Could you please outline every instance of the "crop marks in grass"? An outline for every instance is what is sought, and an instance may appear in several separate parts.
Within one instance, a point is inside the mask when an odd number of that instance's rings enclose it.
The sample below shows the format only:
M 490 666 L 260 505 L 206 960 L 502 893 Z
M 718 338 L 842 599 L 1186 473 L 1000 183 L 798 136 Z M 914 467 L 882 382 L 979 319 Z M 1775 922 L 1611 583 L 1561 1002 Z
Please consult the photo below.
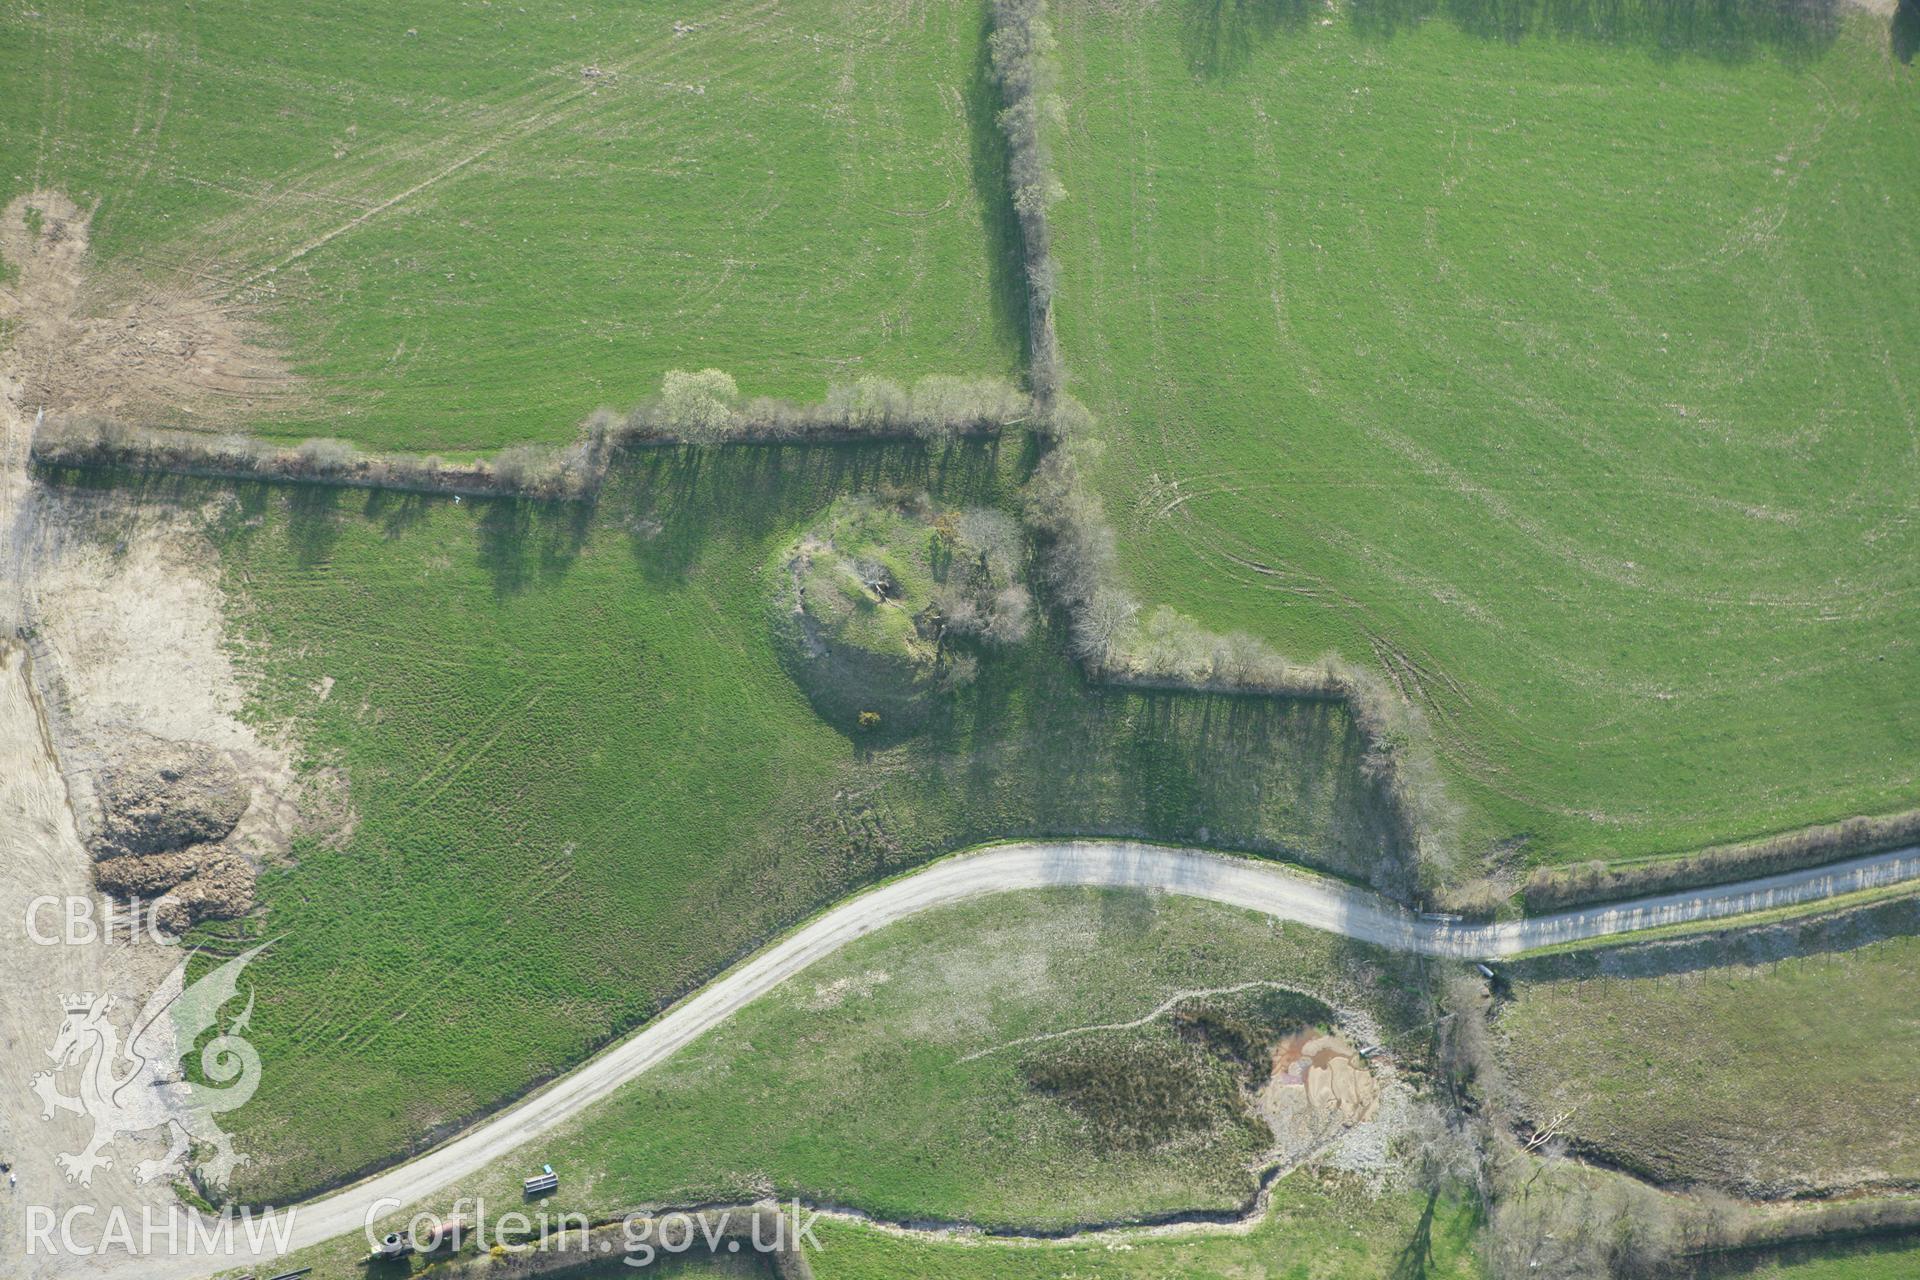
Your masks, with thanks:
M 1298 659 L 1329 652 L 1379 671 L 1427 716 L 1467 855 L 1515 878 L 1531 865 L 1662 854 L 1913 805 L 1914 622 L 1918 528 L 1899 514 L 1916 479 L 1903 441 L 1916 424 L 1898 368 L 1916 346 L 1917 224 L 1892 215 L 1918 181 L 1911 73 L 1886 59 L 1887 19 L 1850 11 L 1830 30 L 1818 7 L 1716 6 L 1734 26 L 1717 35 L 1708 9 L 1622 7 L 1636 25 L 1613 39 L 1484 39 L 1442 13 L 1384 40 L 1339 19 L 1261 34 L 1262 8 L 1219 10 L 1249 28 L 1233 68 L 1198 76 L 1181 34 L 1190 6 L 1128 13 L 1071 3 L 1058 7 L 1068 124 L 1055 148 L 1068 198 L 1052 207 L 1061 349 L 1108 448 L 1091 473 L 1115 520 L 1124 586 L 1220 630 L 1239 626 Z M 1676 26 L 1751 57 L 1670 56 L 1633 33 Z M 1565 24 L 1556 9 L 1521 6 L 1527 31 Z

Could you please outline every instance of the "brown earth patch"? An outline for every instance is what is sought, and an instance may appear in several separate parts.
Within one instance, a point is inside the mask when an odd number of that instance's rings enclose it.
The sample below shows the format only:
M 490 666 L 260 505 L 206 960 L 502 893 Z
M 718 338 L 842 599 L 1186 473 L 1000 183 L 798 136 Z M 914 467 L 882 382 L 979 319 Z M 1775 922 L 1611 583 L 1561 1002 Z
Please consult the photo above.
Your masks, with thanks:
M 246 693 L 226 638 L 226 605 L 219 581 L 217 552 L 204 533 L 221 503 L 195 510 L 120 494 L 36 486 L 21 526 L 24 608 L 49 730 L 68 784 L 75 825 L 93 855 L 96 884 L 110 892 L 153 900 L 162 924 L 176 930 L 197 919 L 242 916 L 252 909 L 255 868 L 286 857 L 293 835 L 351 828 L 351 808 L 338 777 L 296 778 L 292 742 L 261 731 L 243 715 Z
M 1272 1128 L 1284 1151 L 1303 1151 L 1319 1145 L 1342 1130 L 1375 1120 L 1380 1112 L 1381 1087 L 1365 1060 L 1341 1035 L 1302 1029 L 1283 1038 L 1272 1048 L 1272 1073 L 1255 1097 L 1255 1107 Z
M 218 428 L 287 409 L 293 401 L 297 383 L 282 359 L 266 348 L 251 306 L 222 297 L 214 288 L 175 281 L 152 281 L 127 270 L 100 266 L 90 255 L 90 212 L 56 191 L 37 191 L 15 198 L 0 216 L 0 251 L 13 277 L 0 290 L 0 326 L 6 330 L 17 401 L 24 412 Z

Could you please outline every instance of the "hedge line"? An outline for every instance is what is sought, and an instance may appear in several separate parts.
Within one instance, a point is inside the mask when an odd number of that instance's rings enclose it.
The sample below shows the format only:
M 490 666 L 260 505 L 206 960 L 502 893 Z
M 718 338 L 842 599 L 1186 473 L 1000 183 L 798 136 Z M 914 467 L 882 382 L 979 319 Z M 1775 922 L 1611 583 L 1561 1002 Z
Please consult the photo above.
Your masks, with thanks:
M 1092 415 L 1064 389 L 1066 370 L 1057 345 L 1052 311 L 1058 282 L 1047 209 L 1066 194 L 1054 174 L 1046 130 L 1061 117 L 1054 41 L 1045 0 L 994 0 L 989 44 L 993 70 L 1005 104 L 998 117 L 1007 141 L 1014 203 L 1022 232 L 1029 308 L 1029 359 L 1037 426 L 1050 445 L 1026 487 L 1025 515 L 1036 537 L 1040 576 L 1068 620 L 1070 649 L 1097 679 L 1173 689 L 1345 700 L 1368 746 L 1366 765 L 1390 807 L 1402 856 L 1375 869 L 1375 887 L 1402 899 L 1427 898 L 1438 888 L 1451 854 L 1453 824 L 1422 717 L 1371 673 L 1331 657 L 1303 666 L 1250 635 L 1213 633 L 1168 607 L 1144 615 L 1137 601 L 1118 584 L 1114 533 L 1086 472 L 1098 445 L 1091 439 Z
M 216 434 L 141 427 L 99 418 L 42 420 L 35 428 L 31 457 L 42 467 L 108 468 L 232 479 L 258 479 L 477 496 L 514 496 L 553 500 L 591 500 L 599 493 L 613 449 L 687 445 L 911 440 L 932 443 L 966 437 L 988 437 L 1029 418 L 1032 402 L 1004 380 L 933 375 L 906 387 L 875 377 L 831 388 L 825 401 L 808 405 L 765 397 L 741 402 L 732 378 L 716 369 L 697 372 L 670 371 L 659 394 L 624 414 L 602 409 L 589 417 L 571 445 L 513 445 L 485 459 L 451 463 L 432 455 L 363 452 L 348 441 L 320 437 L 287 446 L 243 434 Z
M 1720 846 L 1676 858 L 1620 864 L 1595 861 L 1571 867 L 1537 869 L 1521 890 L 1525 910 L 1537 913 L 1596 902 L 1678 891 L 1807 868 L 1920 842 L 1920 809 L 1882 817 L 1858 817 L 1743 843 Z

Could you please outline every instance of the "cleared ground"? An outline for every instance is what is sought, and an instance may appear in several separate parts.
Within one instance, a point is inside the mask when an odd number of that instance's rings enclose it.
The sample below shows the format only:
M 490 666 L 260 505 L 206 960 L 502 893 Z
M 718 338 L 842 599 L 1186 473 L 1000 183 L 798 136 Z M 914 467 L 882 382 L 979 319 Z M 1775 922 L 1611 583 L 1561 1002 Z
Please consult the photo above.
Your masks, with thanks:
M 818 397 L 827 381 L 864 374 L 1011 373 L 1021 350 L 1001 162 L 981 67 L 984 9 L 972 3 L 899 8 L 863 0 L 720 4 L 685 13 L 593 3 L 565 7 L 336 2 L 292 12 L 239 4 L 95 6 L 52 0 L 0 13 L 0 206 L 34 188 L 60 188 L 93 217 L 98 274 L 88 301 L 104 316 L 132 307 L 142 325 L 47 389 L 56 404 L 105 399 L 158 362 L 179 361 L 194 316 L 215 316 L 279 351 L 299 383 L 276 385 L 270 431 L 350 436 L 372 447 L 454 449 L 567 438 L 595 405 L 639 400 L 669 367 L 721 365 L 750 393 Z M 193 402 L 159 400 L 167 416 L 196 423 L 234 387 Z
M 1920 801 L 1917 483 L 1920 224 L 1904 214 L 1920 191 L 1920 72 L 1889 57 L 1886 17 L 1845 10 L 1836 31 L 1719 32 L 1702 9 L 1685 40 L 1630 23 L 1612 39 L 1495 36 L 1494 14 L 1471 5 L 1413 24 L 1414 6 L 1116 5 L 1064 0 L 1058 7 L 1067 118 L 1057 145 L 1067 197 L 1056 208 L 1060 334 L 1076 392 L 1098 413 L 1109 448 L 1099 472 L 1127 573 L 1145 600 L 1172 602 L 1222 629 L 1250 628 L 1304 658 L 1331 648 L 1381 669 L 1430 712 L 1475 855 L 1499 849 L 1529 861 L 1654 853 Z
M 1674 1183 L 1705 1182 L 1749 1193 L 1779 1195 L 1920 1181 L 1920 1149 L 1909 1116 L 1919 1089 L 1920 1019 L 1904 997 L 1920 973 L 1920 940 L 1898 937 L 1841 953 L 1800 957 L 1761 967 L 1733 966 L 1660 976 L 1523 984 L 1498 1018 L 1502 1059 L 1527 1113 L 1544 1122 L 1571 1109 L 1564 1132 L 1633 1171 Z

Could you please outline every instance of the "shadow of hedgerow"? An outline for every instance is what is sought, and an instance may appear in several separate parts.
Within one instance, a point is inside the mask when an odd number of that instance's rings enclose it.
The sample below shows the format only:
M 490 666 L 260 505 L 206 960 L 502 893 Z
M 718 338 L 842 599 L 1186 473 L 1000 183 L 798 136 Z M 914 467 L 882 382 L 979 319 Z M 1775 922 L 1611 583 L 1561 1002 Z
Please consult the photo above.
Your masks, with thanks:
M 1352 0 L 1346 11 L 1356 31 L 1385 39 L 1431 20 L 1445 20 L 1473 36 L 1509 42 L 1545 38 L 1647 48 L 1661 54 L 1740 63 L 1766 52 L 1796 64 L 1810 61 L 1824 51 L 1838 34 L 1840 0 Z M 1311 7 L 1298 0 L 1186 0 L 1182 25 L 1183 46 L 1195 72 L 1210 78 L 1228 76 L 1245 66 L 1254 49 L 1277 34 L 1303 25 Z M 1913 0 L 1906 0 L 1894 23 L 1894 49 L 1904 58 L 1911 58 L 1920 19 L 1911 18 Z

